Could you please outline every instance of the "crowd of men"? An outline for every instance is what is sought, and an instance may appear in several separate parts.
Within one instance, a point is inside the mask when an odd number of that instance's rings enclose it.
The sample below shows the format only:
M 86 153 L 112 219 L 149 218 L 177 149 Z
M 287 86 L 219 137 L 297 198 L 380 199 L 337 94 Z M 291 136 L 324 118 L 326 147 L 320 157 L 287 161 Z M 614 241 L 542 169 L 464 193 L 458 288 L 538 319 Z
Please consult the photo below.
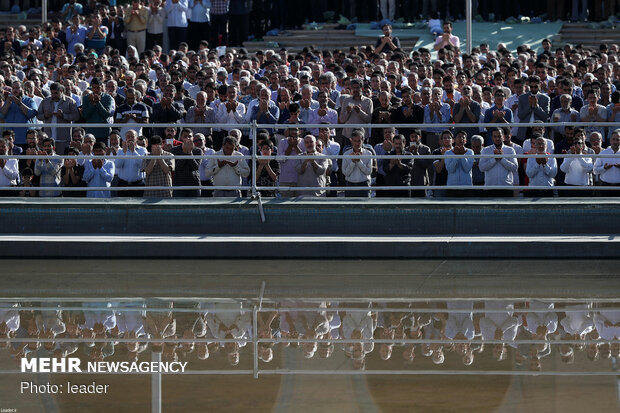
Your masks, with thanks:
M 242 48 L 219 53 L 202 39 L 190 46 L 178 32 L 175 48 L 164 54 L 158 38 L 150 38 L 147 32 L 125 39 L 135 43 L 122 52 L 111 13 L 118 13 L 118 7 L 99 6 L 91 16 L 91 28 L 81 26 L 80 13 L 69 11 L 64 15 L 74 22 L 65 28 L 59 20 L 42 26 L 9 28 L 0 32 L 0 122 L 29 123 L 32 127 L 3 128 L 0 155 L 44 155 L 49 159 L 0 159 L 0 184 L 3 196 L 174 197 L 244 196 L 254 180 L 263 196 L 385 196 L 389 197 L 500 196 L 587 196 L 613 193 L 600 187 L 620 185 L 620 128 L 596 123 L 620 121 L 620 63 L 617 44 L 602 44 L 596 49 L 568 45 L 556 48 L 546 39 L 539 54 L 525 44 L 512 51 L 500 43 L 494 51 L 485 43 L 464 54 L 449 22 L 445 22 L 433 49 L 403 50 L 388 24 L 374 46 L 329 51 L 310 48 L 291 55 L 285 49 L 260 51 L 251 54 Z M 468 190 L 480 186 L 535 186 L 533 190 Z M 554 127 L 506 127 L 506 123 L 558 122 Z M 136 0 L 126 12 L 143 24 L 141 4 Z M 270 125 L 256 134 L 256 144 L 250 141 L 248 123 Z M 550 154 L 573 154 L 579 157 L 554 158 Z M 155 123 L 174 124 L 179 127 L 151 127 Z M 412 124 L 411 128 L 392 128 L 390 124 Z M 160 159 L 139 159 L 146 155 L 165 155 Z M 253 153 L 267 157 L 252 164 Z M 345 127 L 349 124 L 370 124 L 367 128 Z M 478 123 L 494 123 L 498 127 L 482 128 Z M 569 187 L 593 186 L 591 192 Z M 392 158 L 370 159 L 372 155 L 388 155 Z M 87 127 L 93 122 L 111 127 Z M 321 128 L 306 128 L 303 124 L 318 124 Z M 523 154 L 535 154 L 539 157 L 518 158 Z M 346 191 L 328 190 L 335 187 L 347 187 Z M 419 187 L 437 186 L 432 192 Z M 415 157 L 433 154 L 437 159 Z M 467 127 L 450 127 L 453 122 Z
M 270 363 L 283 347 L 297 348 L 306 359 L 328 359 L 337 351 L 343 351 L 354 369 L 363 369 L 369 360 L 385 361 L 394 358 L 396 365 L 413 365 L 417 357 L 425 357 L 439 366 L 447 360 L 470 367 L 478 357 L 499 362 L 507 361 L 506 370 L 512 369 L 512 362 L 540 372 L 545 357 L 554 365 L 552 354 L 558 352 L 563 363 L 572 364 L 576 361 L 594 361 L 620 357 L 620 313 L 615 309 L 615 303 L 605 304 L 580 303 L 562 304 L 536 300 L 520 302 L 492 300 L 477 301 L 365 303 L 288 301 L 265 305 L 253 321 L 252 303 L 215 301 L 198 303 L 150 302 L 85 302 L 80 310 L 67 310 L 58 305 L 56 309 L 22 309 L 20 304 L 6 303 L 0 307 L 0 338 L 14 338 L 7 347 L 17 360 L 32 356 L 41 347 L 53 357 L 75 357 L 80 354 L 95 361 L 151 359 L 146 350 L 162 353 L 164 361 L 191 360 L 188 370 L 205 369 L 204 365 L 196 362 L 214 356 L 225 357 L 233 367 L 239 364 L 241 351 L 255 337 L 259 340 L 256 355 L 261 362 Z M 41 339 L 41 342 L 20 342 L 19 338 Z M 62 339 L 84 339 L 83 345 Z M 134 341 L 118 343 L 114 339 L 138 339 Z M 419 340 L 419 343 L 404 343 L 403 340 Z M 107 338 L 108 342 L 89 340 Z M 183 312 L 175 311 L 178 306 Z

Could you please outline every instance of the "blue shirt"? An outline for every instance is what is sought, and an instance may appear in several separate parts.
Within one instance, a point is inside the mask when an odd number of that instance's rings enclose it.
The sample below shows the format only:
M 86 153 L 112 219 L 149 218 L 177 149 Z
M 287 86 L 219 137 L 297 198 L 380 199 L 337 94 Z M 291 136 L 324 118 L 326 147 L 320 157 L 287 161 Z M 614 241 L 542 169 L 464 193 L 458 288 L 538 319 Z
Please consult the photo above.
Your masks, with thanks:
M 526 173 L 529 178 L 529 186 L 548 186 L 550 187 L 554 185 L 554 179 L 557 173 L 557 163 L 555 158 L 547 158 L 547 164 L 537 164 L 537 158 L 528 158 L 527 160 Z
M 135 150 L 131 152 L 122 150 L 118 152 L 117 156 L 114 160 L 116 173 L 120 179 L 130 182 L 142 181 L 145 177 L 145 173 L 141 171 L 142 167 L 142 159 L 127 159 L 124 157 L 129 155 L 134 156 L 144 156 L 148 154 L 145 148 L 140 146 L 136 146 Z
M 188 7 L 191 11 L 191 16 L 190 21 L 195 22 L 202 23 L 209 22 L 209 11 L 211 7 L 211 0 L 201 0 L 203 1 L 195 0 L 189 0 Z
M 66 21 L 71 21 L 72 18 L 74 14 L 79 14 L 79 15 L 83 14 L 83 8 L 82 4 L 81 4 L 76 1 L 74 4 L 74 7 L 72 11 L 70 8 L 71 4 L 69 3 L 64 4 L 63 8 L 61 10 L 61 14 L 68 10 L 69 10 L 65 18 Z
M 6 123 L 35 123 L 35 117 L 37 113 L 36 105 L 33 99 L 23 95 L 22 102 L 28 109 L 25 115 L 19 105 L 12 102 L 6 114 L 0 113 L 0 119 L 4 119 Z M 27 128 L 14 128 L 15 136 L 15 144 L 22 145 L 26 143 L 26 136 Z
M 467 148 L 463 158 L 445 158 L 445 165 L 447 172 L 448 170 L 447 186 L 456 186 L 463 185 L 472 186 L 472 169 L 474 161 L 474 158 L 468 158 L 467 155 L 474 155 L 473 151 Z M 444 153 L 447 155 L 455 155 L 452 149 Z
M 504 114 L 504 118 L 507 122 L 511 123 L 513 120 L 513 113 L 511 109 L 506 107 L 498 108 L 495 104 L 486 111 L 483 119 L 483 123 L 493 123 L 493 112 L 496 110 L 502 111 Z M 486 144 L 491 146 L 492 142 L 492 133 L 490 130 L 487 134 Z M 502 124 L 498 122 L 498 126 L 502 127 Z
M 94 168 L 91 161 L 86 162 L 84 166 L 85 168 L 83 178 L 87 183 L 89 187 L 110 187 L 115 173 L 115 166 L 113 161 L 106 160 L 101 168 Z M 87 197 L 94 198 L 111 198 L 111 191 L 87 191 Z
M 424 124 L 438 124 L 440 123 L 445 124 L 449 122 L 451 114 L 450 113 L 450 105 L 444 102 L 441 106 L 439 116 L 434 115 L 432 117 L 429 105 L 424 106 Z M 446 125 L 441 128 L 427 128 L 426 131 L 433 133 L 440 133 L 447 129 L 450 126 Z
M 166 0 L 165 5 L 165 10 L 167 14 L 167 19 L 168 27 L 188 27 L 187 17 L 188 5 L 188 0 L 180 0 L 175 4 L 170 0 Z
M 517 172 L 518 166 L 517 159 L 507 157 L 505 158 L 481 158 L 479 164 L 480 171 L 485 173 L 485 186 L 513 186 L 513 172 Z M 481 154 L 484 155 L 494 155 L 495 144 L 482 149 Z M 511 147 L 504 145 L 502 147 L 504 155 L 515 154 L 515 150 Z

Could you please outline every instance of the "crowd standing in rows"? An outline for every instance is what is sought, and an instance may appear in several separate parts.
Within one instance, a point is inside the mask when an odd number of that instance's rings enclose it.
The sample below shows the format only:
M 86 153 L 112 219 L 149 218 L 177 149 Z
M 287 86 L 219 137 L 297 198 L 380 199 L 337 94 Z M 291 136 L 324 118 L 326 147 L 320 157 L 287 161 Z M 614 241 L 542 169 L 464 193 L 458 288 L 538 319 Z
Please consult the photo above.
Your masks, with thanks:
M 433 49 L 402 50 L 388 23 L 374 46 L 321 51 L 310 48 L 291 55 L 286 49 L 259 51 L 250 55 L 244 48 L 217 52 L 206 39 L 191 45 L 181 40 L 166 54 L 156 38 L 128 35 L 126 51 L 121 51 L 112 13 L 118 15 L 120 7 L 98 6 L 89 14 L 89 26 L 84 26 L 79 12 L 63 15 L 72 22 L 65 28 L 59 19 L 41 27 L 10 27 L 0 33 L 0 120 L 9 123 L 31 123 L 32 128 L 4 128 L 0 142 L 0 154 L 53 156 L 48 160 L 0 159 L 2 195 L 32 196 L 149 197 L 244 196 L 246 187 L 255 179 L 263 196 L 502 196 L 588 196 L 602 192 L 595 187 L 620 185 L 620 129 L 595 123 L 620 121 L 620 64 L 617 45 L 602 44 L 595 50 L 576 45 L 555 48 L 545 39 L 539 54 L 525 44 L 512 51 L 500 43 L 494 51 L 485 43 L 464 54 L 449 22 L 444 23 Z M 531 185 L 539 189 L 519 191 L 505 190 L 469 191 L 450 187 Z M 517 158 L 522 154 L 610 154 L 618 157 Z M 571 127 L 504 127 L 503 123 L 571 122 Z M 135 0 L 124 13 L 143 24 L 142 5 Z M 253 145 L 246 125 L 254 121 L 268 127 L 259 132 Z M 72 123 L 108 123 L 110 128 L 71 127 Z M 58 159 L 56 155 L 103 156 L 107 159 Z M 124 158 L 149 154 L 169 156 L 160 160 Z M 425 128 L 392 128 L 388 124 L 425 124 Z M 561 186 L 593 186 L 592 191 L 556 189 Z M 255 169 L 250 158 L 253 152 L 273 159 L 259 159 Z M 373 124 L 366 128 L 333 128 L 337 125 Z M 453 158 L 416 159 L 417 155 L 445 155 Z M 408 188 L 430 185 L 445 187 L 434 191 Z M 151 127 L 153 123 L 179 123 L 179 127 Z M 391 159 L 369 159 L 365 155 L 394 155 Z M 112 191 L 90 190 L 86 187 L 120 188 Z M 479 123 L 497 123 L 497 128 L 482 128 Z M 348 187 L 346 191 L 329 191 L 332 186 Z M 321 124 L 322 128 L 305 128 L 303 124 Z M 311 155 L 316 159 L 294 159 L 298 155 Z M 468 124 L 466 128 L 450 127 L 450 123 Z M 495 158 L 473 158 L 477 155 L 499 155 Z M 174 158 L 192 154 L 196 159 Z M 195 185 L 198 189 L 173 189 Z M 213 122 L 227 127 L 208 127 Z

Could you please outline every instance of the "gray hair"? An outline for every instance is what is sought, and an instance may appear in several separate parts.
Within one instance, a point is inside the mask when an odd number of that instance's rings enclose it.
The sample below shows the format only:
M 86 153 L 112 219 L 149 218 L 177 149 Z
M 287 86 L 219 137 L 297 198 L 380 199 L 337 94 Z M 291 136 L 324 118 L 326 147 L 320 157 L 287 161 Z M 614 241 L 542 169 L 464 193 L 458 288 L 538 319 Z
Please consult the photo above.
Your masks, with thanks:
M 474 135 L 471 137 L 471 141 L 472 145 L 474 142 L 479 142 L 481 146 L 484 146 L 484 139 L 482 136 L 478 135 Z

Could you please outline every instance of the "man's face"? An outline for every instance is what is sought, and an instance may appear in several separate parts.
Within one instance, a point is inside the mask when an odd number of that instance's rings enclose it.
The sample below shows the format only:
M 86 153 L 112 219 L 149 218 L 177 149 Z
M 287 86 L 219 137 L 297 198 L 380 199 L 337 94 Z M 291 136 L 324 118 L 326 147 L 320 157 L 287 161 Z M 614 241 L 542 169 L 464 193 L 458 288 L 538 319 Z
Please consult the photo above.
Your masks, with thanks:
M 92 153 L 95 156 L 104 156 L 105 154 L 105 150 L 101 148 L 97 148 L 93 150 Z
M 119 145 L 119 137 L 118 135 L 114 133 L 109 136 L 110 147 L 118 147 Z
M 471 148 L 475 154 L 479 154 L 481 152 L 482 148 L 482 143 L 478 140 L 472 141 Z
M 314 153 L 316 149 L 316 139 L 315 141 L 314 137 L 308 136 L 304 138 L 304 142 L 307 154 L 308 153 Z
M 530 82 L 529 85 L 530 90 L 531 94 L 536 94 L 539 92 L 540 86 L 539 82 Z
M 260 93 L 259 98 L 261 101 L 268 102 L 270 98 L 270 93 L 268 89 L 264 88 L 262 88 Z
M 48 141 L 43 144 L 43 149 L 48 155 L 52 155 L 54 151 L 54 148 L 52 142 Z
M 205 146 L 205 140 L 204 138 L 199 136 L 195 136 L 193 139 L 193 142 L 194 146 L 201 148 Z
M 620 134 L 616 133 L 615 133 L 611 136 L 610 140 L 610 143 L 613 150 L 616 151 L 620 148 Z
M 452 28 L 451 24 L 443 24 L 443 32 L 446 33 L 451 34 Z
M 361 149 L 362 145 L 362 139 L 360 136 L 356 135 L 353 135 L 351 139 L 352 147 L 357 151 L 359 151 Z
M 385 25 L 382 29 L 384 36 L 389 37 L 391 36 L 392 30 L 391 26 L 387 25 Z
M 502 108 L 504 105 L 505 99 L 505 95 L 503 91 L 499 91 L 495 93 L 495 104 L 498 108 Z
M 0 155 L 7 155 L 8 151 L 7 145 L 3 142 L 0 142 Z
M 231 143 L 226 143 L 222 146 L 222 150 L 224 154 L 225 155 L 230 155 L 233 153 L 234 147 Z
M 101 93 L 101 86 L 98 84 L 94 84 L 96 85 L 92 85 L 91 88 L 93 94 L 97 95 Z
M 320 92 L 318 96 L 318 101 L 321 107 L 326 107 L 328 104 L 328 98 L 327 93 L 323 92 Z
M 134 92 L 131 92 L 127 91 L 126 94 L 127 103 L 130 105 L 131 105 L 135 104 L 136 100 L 136 97 Z
M 176 135 L 176 128 L 175 128 L 170 127 L 165 129 L 165 134 L 167 139 L 174 139 Z
M 497 147 L 501 147 L 503 143 L 503 133 L 500 131 L 495 130 L 495 131 L 492 132 L 492 138 L 493 142 Z
M 542 154 L 544 154 L 546 151 L 546 143 L 544 139 L 537 139 L 535 143 L 536 147 L 537 153 Z
M 361 96 L 361 85 L 357 82 L 356 82 L 351 85 L 351 89 L 353 97 L 357 99 Z
M 455 136 L 454 141 L 454 146 L 459 147 L 463 147 L 466 143 L 466 139 L 464 135 L 461 133 L 459 133 Z
M 14 82 L 12 86 L 12 92 L 14 96 L 21 97 L 23 93 L 22 85 L 18 82 Z
M 589 105 L 593 107 L 597 105 L 598 97 L 595 93 L 590 93 L 587 98 Z
M 399 137 L 395 137 L 392 141 L 392 147 L 395 152 L 400 154 L 401 153 L 404 151 L 404 140 Z
M 61 94 L 60 90 L 55 89 L 51 89 L 53 90 L 50 90 L 51 97 L 53 101 L 57 101 L 61 98 Z
M 443 134 L 441 138 L 441 145 L 446 148 L 450 148 L 452 147 L 453 139 L 449 134 Z

